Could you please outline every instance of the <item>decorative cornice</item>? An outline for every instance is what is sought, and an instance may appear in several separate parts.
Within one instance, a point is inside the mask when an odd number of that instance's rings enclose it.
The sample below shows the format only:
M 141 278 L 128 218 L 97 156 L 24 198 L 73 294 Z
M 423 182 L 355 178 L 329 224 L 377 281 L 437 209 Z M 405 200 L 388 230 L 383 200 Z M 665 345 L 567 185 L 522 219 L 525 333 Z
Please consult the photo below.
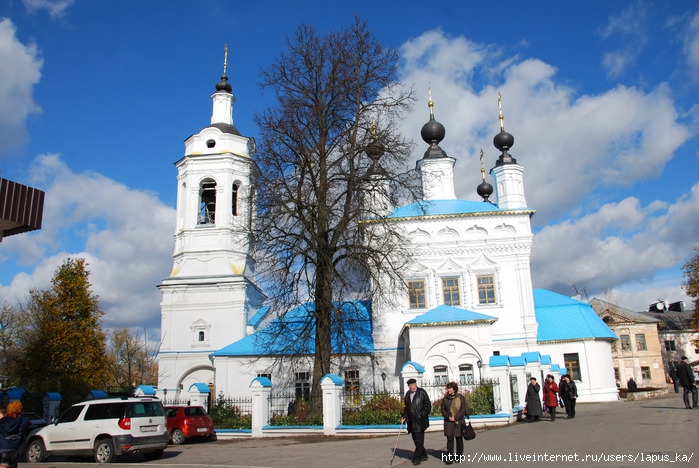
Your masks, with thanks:
M 382 222 L 405 222 L 425 220 L 437 220 L 446 219 L 465 218 L 491 216 L 496 216 L 500 215 L 511 216 L 527 214 L 531 216 L 536 213 L 536 209 L 523 209 L 519 210 L 489 211 L 467 213 L 446 214 L 434 215 L 423 215 L 394 218 L 379 218 L 363 219 L 359 222 L 368 224 Z

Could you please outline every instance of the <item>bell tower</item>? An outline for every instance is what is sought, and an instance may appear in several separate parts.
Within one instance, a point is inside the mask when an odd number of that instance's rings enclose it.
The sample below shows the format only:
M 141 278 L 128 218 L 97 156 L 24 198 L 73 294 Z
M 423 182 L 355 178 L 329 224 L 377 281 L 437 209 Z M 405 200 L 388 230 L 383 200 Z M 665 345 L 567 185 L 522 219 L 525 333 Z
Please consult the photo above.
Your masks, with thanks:
M 256 285 L 254 262 L 251 255 L 250 231 L 255 215 L 254 207 L 256 166 L 252 159 L 255 151 L 254 139 L 242 136 L 233 123 L 232 111 L 235 100 L 227 74 L 228 51 L 225 47 L 223 74 L 212 97 L 213 109 L 210 125 L 185 140 L 185 155 L 174 164 L 177 168 L 177 216 L 172 270 L 158 287 L 164 296 L 161 305 L 161 345 L 159 353 L 160 378 L 159 387 L 170 390 L 187 389 L 194 382 L 213 383 L 214 372 L 208 356 L 212 352 L 246 336 L 246 323 L 257 312 L 265 297 Z

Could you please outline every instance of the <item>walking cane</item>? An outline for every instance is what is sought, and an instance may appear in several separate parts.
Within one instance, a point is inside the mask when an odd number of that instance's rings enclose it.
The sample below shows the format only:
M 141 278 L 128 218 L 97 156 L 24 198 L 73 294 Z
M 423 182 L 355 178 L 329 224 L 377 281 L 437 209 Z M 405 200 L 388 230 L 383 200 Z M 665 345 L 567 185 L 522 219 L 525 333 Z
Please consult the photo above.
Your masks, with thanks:
M 398 435 L 394 448 L 393 453 L 389 466 L 392 466 L 392 463 L 395 457 L 395 455 L 398 443 L 402 430 L 402 426 L 404 421 L 401 421 L 401 424 L 399 430 Z

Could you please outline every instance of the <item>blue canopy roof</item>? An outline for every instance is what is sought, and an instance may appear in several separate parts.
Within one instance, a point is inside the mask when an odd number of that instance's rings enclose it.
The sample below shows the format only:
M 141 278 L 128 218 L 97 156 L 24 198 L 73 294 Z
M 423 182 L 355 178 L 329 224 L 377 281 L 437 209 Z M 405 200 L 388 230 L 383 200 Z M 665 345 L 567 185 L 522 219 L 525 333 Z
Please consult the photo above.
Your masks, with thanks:
M 447 200 L 421 200 L 411 204 L 394 209 L 388 218 L 408 218 L 421 217 L 462 215 L 491 213 L 498 214 L 517 212 L 533 214 L 536 211 L 530 208 L 515 210 L 504 210 L 489 202 L 465 200 L 453 199 Z
M 414 318 L 406 323 L 406 326 L 414 325 L 441 324 L 463 324 L 481 322 L 493 322 L 498 319 L 495 317 L 456 307 L 444 304 Z
M 536 319 L 538 323 L 538 342 L 561 341 L 583 339 L 615 340 L 617 337 L 595 312 L 589 304 L 543 289 L 534 289 L 533 293 Z
M 268 326 L 213 353 L 213 357 L 234 356 L 283 355 L 310 355 L 315 353 L 315 322 L 312 317 L 315 307 L 315 303 L 307 303 L 288 312 L 282 316 L 271 321 Z M 362 354 L 374 352 L 373 343 L 371 317 L 371 306 L 369 301 L 347 301 L 340 304 L 334 304 L 337 308 L 331 324 L 332 331 L 331 342 L 332 352 L 338 354 Z M 341 315 L 343 327 L 339 327 L 336 316 Z

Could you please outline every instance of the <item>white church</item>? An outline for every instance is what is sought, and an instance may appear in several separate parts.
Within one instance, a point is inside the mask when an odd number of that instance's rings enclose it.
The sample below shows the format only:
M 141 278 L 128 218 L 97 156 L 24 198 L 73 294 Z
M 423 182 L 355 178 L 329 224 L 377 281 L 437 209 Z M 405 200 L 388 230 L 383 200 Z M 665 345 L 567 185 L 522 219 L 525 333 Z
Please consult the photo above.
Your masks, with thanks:
M 403 275 L 407 287 L 388 305 L 370 300 L 346 303 L 355 320 L 350 345 L 334 343 L 336 373 L 355 391 L 402 387 L 406 376 L 415 376 L 429 382 L 470 384 L 484 378 L 497 378 L 505 395 L 523 397 L 530 376 L 570 374 L 575 379 L 581 401 L 608 401 L 618 399 L 610 348 L 617 337 L 586 303 L 546 290 L 532 289 L 530 259 L 533 237 L 530 220 L 536 211 L 526 205 L 522 166 L 509 153 L 515 138 L 504 130 L 502 110 L 499 115 L 501 131 L 492 142 L 501 153 L 491 171 L 494 187 L 483 180 L 477 191 L 484 201 L 461 200 L 455 197 L 453 170 L 456 160 L 438 146 L 445 136 L 445 127 L 436 120 L 430 99 L 430 116 L 420 133 L 428 148 L 416 166 L 423 188 L 423 199 L 406 206 L 386 207 L 386 216 L 399 227 L 410 241 L 415 256 Z M 282 319 L 272 317 L 256 278 L 248 227 L 255 222 L 254 191 L 256 172 L 254 139 L 242 136 L 232 122 L 234 97 L 225 70 L 216 88 L 210 125 L 185 140 L 185 154 L 177 163 L 177 215 L 173 269 L 158 287 L 162 293 L 159 392 L 186 399 L 189 393 L 208 387 L 212 395 L 249 396 L 251 380 L 265 376 L 276 386 L 305 396 L 311 387 L 313 343 L 297 348 L 293 359 L 278 336 L 304 320 L 312 304 L 288 312 Z

